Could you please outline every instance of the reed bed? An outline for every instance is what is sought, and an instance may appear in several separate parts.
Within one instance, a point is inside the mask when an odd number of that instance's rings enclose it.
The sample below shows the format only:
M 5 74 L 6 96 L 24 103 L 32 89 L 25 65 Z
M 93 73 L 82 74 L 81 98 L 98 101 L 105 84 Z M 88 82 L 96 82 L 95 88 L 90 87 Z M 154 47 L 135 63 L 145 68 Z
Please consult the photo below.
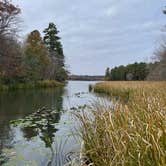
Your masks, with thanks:
M 96 84 L 93 88 L 95 92 L 102 93 L 106 94 L 112 98 L 113 104 L 111 108 L 99 106 L 98 103 L 90 109 L 88 113 L 84 112 L 77 115 L 78 119 L 80 120 L 81 134 L 82 138 L 84 141 L 84 150 L 85 154 L 91 161 L 95 166 L 166 166 L 166 82 L 104 82 Z

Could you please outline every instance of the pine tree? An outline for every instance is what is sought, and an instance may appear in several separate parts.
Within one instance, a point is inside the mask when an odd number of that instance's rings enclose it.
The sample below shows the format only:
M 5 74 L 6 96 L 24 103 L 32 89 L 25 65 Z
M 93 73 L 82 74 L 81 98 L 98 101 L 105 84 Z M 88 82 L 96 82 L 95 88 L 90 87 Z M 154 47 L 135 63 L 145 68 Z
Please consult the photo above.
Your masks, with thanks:
M 61 38 L 58 35 L 59 31 L 57 29 L 55 24 L 53 23 L 49 23 L 48 29 L 47 27 L 44 31 L 45 36 L 44 34 L 44 42 L 49 51 L 51 58 L 57 63 L 61 66 L 64 66 L 64 57 L 62 45 L 60 41 Z
M 60 81 L 65 81 L 65 80 L 67 77 L 67 73 L 65 69 L 65 65 L 64 58 L 63 48 L 60 39 L 61 39 L 58 35 L 59 31 L 57 29 L 56 25 L 53 23 L 49 23 L 49 27 L 44 30 L 44 42 L 49 52 L 49 56 L 50 56 L 52 62 L 52 66 L 50 70 L 51 76 L 52 74 L 52 79 L 54 79 Z
M 105 72 L 105 78 L 106 80 L 110 80 L 110 68 L 107 68 Z

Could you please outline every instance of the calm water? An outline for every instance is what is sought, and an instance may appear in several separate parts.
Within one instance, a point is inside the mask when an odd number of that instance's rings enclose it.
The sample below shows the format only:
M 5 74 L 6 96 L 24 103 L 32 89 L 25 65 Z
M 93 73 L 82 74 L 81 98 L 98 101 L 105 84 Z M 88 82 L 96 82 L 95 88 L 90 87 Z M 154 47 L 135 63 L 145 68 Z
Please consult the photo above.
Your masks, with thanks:
M 78 106 L 82 106 L 85 104 L 89 104 L 99 99 L 93 94 L 88 92 L 88 84 L 94 84 L 95 82 L 70 81 L 65 88 L 50 89 L 36 90 L 23 90 L 19 91 L 7 92 L 0 93 L 0 165 L 21 166 L 45 166 L 50 165 L 57 166 L 61 166 L 68 162 L 73 158 L 77 156 L 77 153 L 80 148 L 80 142 L 76 139 L 74 139 L 71 133 L 76 125 L 76 121 L 71 114 L 72 110 L 70 108 Z M 47 107 L 47 108 L 56 110 L 57 114 L 53 116 L 53 118 L 49 119 L 45 127 L 38 125 L 36 129 L 29 128 L 15 127 L 9 123 L 10 121 L 22 118 L 32 114 L 37 110 L 43 107 Z M 5 160 L 5 163 L 1 162 Z

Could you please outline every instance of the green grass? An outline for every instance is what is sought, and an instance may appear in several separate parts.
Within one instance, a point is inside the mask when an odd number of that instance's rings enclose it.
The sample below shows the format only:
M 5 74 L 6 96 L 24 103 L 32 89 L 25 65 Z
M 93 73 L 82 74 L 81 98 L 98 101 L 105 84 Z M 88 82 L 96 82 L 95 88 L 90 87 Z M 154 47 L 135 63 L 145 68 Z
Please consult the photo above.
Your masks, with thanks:
M 111 97 L 111 99 L 113 102 L 113 106 L 109 108 L 107 107 L 103 107 L 97 104 L 91 109 L 87 112 L 83 112 L 82 114 L 77 114 L 78 119 L 80 120 L 81 128 L 81 135 L 85 145 L 85 150 L 84 148 L 85 155 L 89 157 L 95 166 L 162 166 L 166 166 L 166 89 L 166 82 L 104 82 L 96 84 L 93 88 L 95 92 L 104 93 Z
M 54 80 L 46 80 L 42 81 L 39 81 L 35 83 L 28 83 L 22 84 L 24 83 L 20 84 L 14 84 L 6 85 L 0 84 L 0 91 L 12 90 L 23 89 L 28 89 L 43 88 L 53 88 L 62 86 L 65 84 L 56 81 Z

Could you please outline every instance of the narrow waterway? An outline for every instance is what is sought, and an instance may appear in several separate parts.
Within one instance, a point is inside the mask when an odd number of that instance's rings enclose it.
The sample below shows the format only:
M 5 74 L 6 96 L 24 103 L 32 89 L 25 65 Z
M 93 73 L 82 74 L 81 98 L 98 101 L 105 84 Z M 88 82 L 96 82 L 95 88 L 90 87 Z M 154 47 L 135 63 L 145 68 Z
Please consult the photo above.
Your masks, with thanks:
M 95 94 L 89 92 L 89 84 L 95 84 L 95 82 L 83 81 L 70 81 L 64 88 L 49 89 L 31 90 L 23 90 L 8 92 L 0 92 L 0 165 L 8 166 L 22 166 L 26 165 L 35 166 L 48 166 L 46 165 L 60 166 L 64 165 L 72 159 L 77 157 L 78 152 L 80 148 L 80 141 L 74 138 L 73 138 L 75 123 L 76 123 L 71 113 L 74 111 L 73 107 L 79 107 L 89 105 L 93 102 L 100 100 Z M 32 114 L 38 110 L 44 107 L 52 110 L 56 110 L 56 113 L 53 117 L 49 122 L 50 124 L 45 125 L 44 127 L 39 124 L 35 129 L 26 127 L 16 126 L 11 125 L 11 121 L 26 117 Z

